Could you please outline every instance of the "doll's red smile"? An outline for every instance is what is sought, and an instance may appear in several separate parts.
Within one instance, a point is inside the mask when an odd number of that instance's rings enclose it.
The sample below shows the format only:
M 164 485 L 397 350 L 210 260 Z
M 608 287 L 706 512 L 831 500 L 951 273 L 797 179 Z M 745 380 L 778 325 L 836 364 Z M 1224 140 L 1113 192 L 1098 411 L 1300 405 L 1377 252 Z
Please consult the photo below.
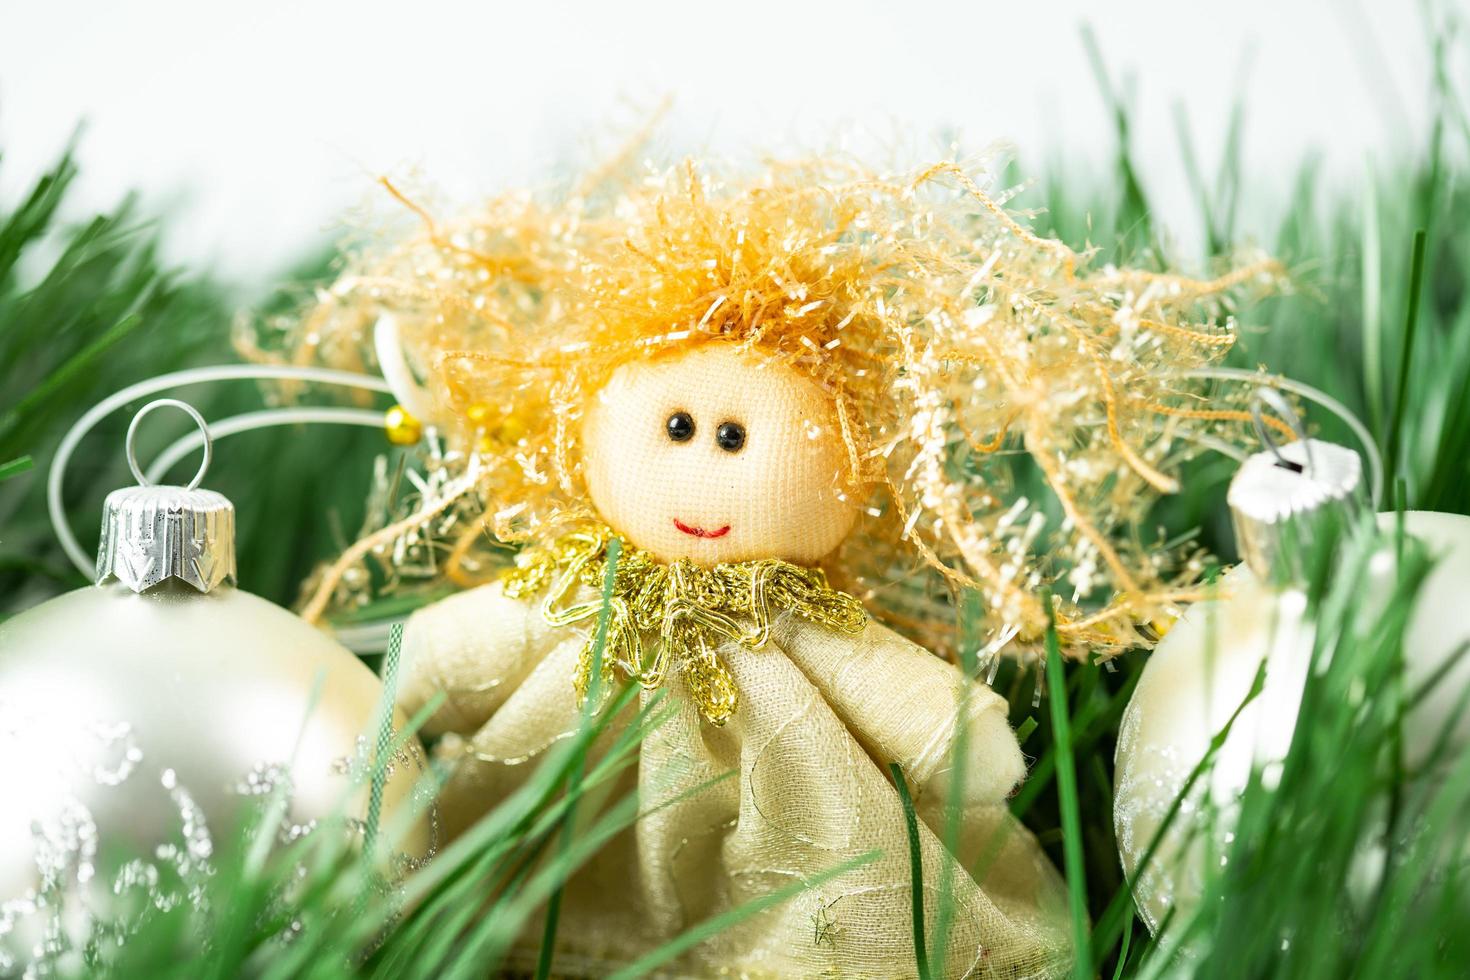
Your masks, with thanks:
M 716 530 L 707 530 L 703 528 L 688 525 L 676 518 L 672 521 L 678 530 L 688 535 L 700 538 L 712 539 L 722 537 L 730 531 L 730 526 L 726 525 Z

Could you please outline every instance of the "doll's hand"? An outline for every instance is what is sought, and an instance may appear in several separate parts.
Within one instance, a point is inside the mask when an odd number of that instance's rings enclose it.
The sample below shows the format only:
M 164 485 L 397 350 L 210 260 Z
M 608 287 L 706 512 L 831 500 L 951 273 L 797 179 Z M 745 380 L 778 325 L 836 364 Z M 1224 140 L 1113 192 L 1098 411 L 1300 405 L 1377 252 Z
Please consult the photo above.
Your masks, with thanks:
M 998 803 L 1004 801 L 1024 778 L 1026 770 L 1023 753 L 1003 711 L 997 707 L 986 710 L 970 720 L 964 736 L 964 764 L 962 773 L 957 771 L 957 761 L 952 753 L 920 788 L 921 794 L 935 796 L 947 802 L 959 781 L 962 794 L 962 804 L 966 806 Z

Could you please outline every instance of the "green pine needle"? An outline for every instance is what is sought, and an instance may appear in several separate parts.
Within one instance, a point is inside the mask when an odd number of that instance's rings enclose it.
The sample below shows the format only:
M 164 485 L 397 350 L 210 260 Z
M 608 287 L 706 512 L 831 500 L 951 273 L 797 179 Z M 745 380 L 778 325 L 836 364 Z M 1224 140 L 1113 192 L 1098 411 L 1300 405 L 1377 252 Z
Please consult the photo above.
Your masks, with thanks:
M 901 801 L 907 832 L 910 865 L 912 930 L 918 976 L 922 980 L 931 980 L 925 932 L 925 901 L 921 844 L 916 813 L 904 772 L 897 762 L 892 762 L 889 766 L 891 776 Z
M 1395 487 L 1398 472 L 1400 448 L 1403 443 L 1404 416 L 1411 379 L 1415 337 L 1419 323 L 1419 313 L 1425 262 L 1426 231 L 1421 228 L 1414 235 L 1403 343 L 1399 358 L 1399 366 L 1394 409 L 1384 455 L 1386 487 Z
M 818 889 L 824 884 L 879 859 L 883 854 L 875 850 L 863 854 L 812 877 L 808 881 L 794 883 L 712 918 L 691 928 L 657 950 L 627 966 L 610 973 L 607 980 L 630 980 L 647 975 L 673 960 L 699 943 L 743 921 L 800 895 Z
M 28 456 L 22 456 L 4 463 L 0 463 L 0 482 L 33 469 L 34 464 L 32 457 Z
M 1049 690 L 1050 710 L 1056 755 L 1057 790 L 1062 821 L 1064 870 L 1068 885 L 1069 907 L 1072 920 L 1075 958 L 1074 975 L 1081 980 L 1094 976 L 1090 925 L 1088 919 L 1086 869 L 1083 857 L 1083 840 L 1066 685 L 1050 596 L 1048 592 L 1043 598 L 1049 622 L 1046 638 L 1046 673 Z
M 593 652 L 588 694 L 584 707 L 584 720 L 589 719 L 600 698 L 604 655 L 611 616 L 613 590 L 616 578 L 616 569 L 621 550 L 621 540 L 614 538 L 608 542 L 599 616 L 593 643 Z M 536 980 L 546 980 L 550 975 L 554 954 L 563 890 L 559 885 L 553 891 L 546 910 L 542 941 L 537 963 Z M 560 829 L 563 855 L 570 846 L 575 810 L 574 801 L 568 807 Z M 585 755 L 579 755 L 568 777 L 568 789 L 575 788 L 581 781 Z

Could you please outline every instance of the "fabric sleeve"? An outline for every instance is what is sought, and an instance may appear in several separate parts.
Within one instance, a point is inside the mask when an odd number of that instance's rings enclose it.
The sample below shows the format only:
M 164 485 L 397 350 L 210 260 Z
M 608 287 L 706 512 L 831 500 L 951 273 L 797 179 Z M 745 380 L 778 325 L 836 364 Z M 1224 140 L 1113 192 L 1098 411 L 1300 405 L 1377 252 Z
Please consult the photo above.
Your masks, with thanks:
M 410 716 L 441 691 L 447 696 L 423 728 L 426 735 L 449 733 L 471 734 L 482 726 L 529 674 L 538 660 L 567 635 L 546 623 L 535 603 L 506 597 L 499 582 L 448 597 L 412 614 L 405 629 L 399 677 L 398 704 Z
M 777 626 L 776 639 L 873 757 L 882 764 L 897 761 L 921 793 L 947 796 L 956 778 L 955 738 L 963 725 L 963 801 L 966 805 L 998 802 L 1006 797 L 1025 776 L 1025 761 L 1008 721 L 1007 702 L 983 683 L 966 679 L 958 668 L 874 621 L 856 638 L 788 616 Z

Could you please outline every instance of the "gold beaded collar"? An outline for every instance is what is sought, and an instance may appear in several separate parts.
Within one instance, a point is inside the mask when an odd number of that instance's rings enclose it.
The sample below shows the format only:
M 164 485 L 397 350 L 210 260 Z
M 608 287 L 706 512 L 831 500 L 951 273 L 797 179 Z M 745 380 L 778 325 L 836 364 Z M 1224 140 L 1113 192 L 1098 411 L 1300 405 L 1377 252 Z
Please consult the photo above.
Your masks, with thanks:
M 730 640 L 754 651 L 768 642 L 773 616 L 789 611 L 819 625 L 855 634 L 864 630 L 868 618 L 858 599 L 830 587 L 822 571 L 772 559 L 700 567 L 684 559 L 665 565 L 640 549 L 624 546 L 616 557 L 612 577 L 603 668 L 604 679 L 610 680 L 614 666 L 649 689 L 662 686 L 672 665 L 681 669 L 695 704 L 709 722 L 722 726 L 737 709 L 738 695 L 733 677 L 714 651 Z M 597 525 L 564 534 L 547 544 L 528 548 L 502 579 L 506 596 L 526 599 L 549 588 L 541 610 L 549 624 L 564 626 L 599 617 L 613 531 Z M 580 655 L 575 684 L 580 697 L 587 696 L 594 659 L 595 636 L 589 638 Z M 576 602 L 579 586 L 598 591 L 597 597 Z M 651 658 L 643 655 L 644 637 L 657 638 Z

